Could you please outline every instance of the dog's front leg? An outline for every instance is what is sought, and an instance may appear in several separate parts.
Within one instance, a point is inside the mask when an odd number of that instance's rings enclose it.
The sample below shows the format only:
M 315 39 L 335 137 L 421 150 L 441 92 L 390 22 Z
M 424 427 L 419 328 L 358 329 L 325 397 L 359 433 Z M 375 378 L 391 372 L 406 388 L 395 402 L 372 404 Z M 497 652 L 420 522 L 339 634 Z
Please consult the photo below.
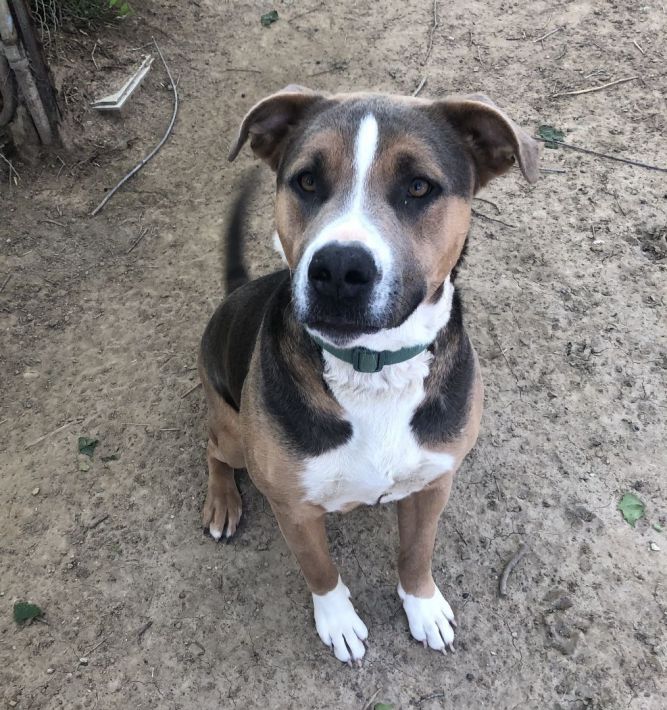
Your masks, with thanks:
M 309 508 L 305 511 L 272 503 L 272 507 L 285 540 L 298 561 L 312 595 L 316 628 L 321 639 L 327 646 L 332 647 L 336 658 L 347 663 L 360 662 L 365 652 L 364 642 L 368 635 L 367 628 L 356 612 L 349 598 L 351 593 L 342 581 L 329 553 L 325 524 L 325 516 L 322 511 Z
M 432 648 L 444 652 L 446 648 L 453 650 L 454 633 L 452 628 L 455 624 L 451 608 L 435 584 L 432 575 L 431 564 L 439 518 L 448 500 L 454 475 L 447 474 L 430 486 L 399 501 L 397 505 L 400 542 L 398 566 L 399 574 L 398 592 L 408 619 L 411 634 L 415 639 Z

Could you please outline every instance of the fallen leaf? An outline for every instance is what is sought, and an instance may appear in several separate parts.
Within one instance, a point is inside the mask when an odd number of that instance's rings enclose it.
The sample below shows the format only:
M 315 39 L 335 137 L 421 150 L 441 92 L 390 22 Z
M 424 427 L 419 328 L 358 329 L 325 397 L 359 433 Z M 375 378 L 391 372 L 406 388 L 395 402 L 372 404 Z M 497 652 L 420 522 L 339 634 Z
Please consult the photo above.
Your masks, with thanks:
M 537 133 L 539 137 L 545 141 L 545 147 L 548 148 L 554 149 L 558 148 L 558 144 L 553 141 L 563 141 L 565 137 L 564 132 L 550 125 L 547 124 L 539 126 Z
M 654 530 L 658 532 L 662 532 L 663 530 L 663 528 L 661 524 L 659 523 L 654 523 L 652 526 Z
M 278 12 L 275 10 L 271 10 L 261 16 L 260 21 L 262 26 L 267 27 L 276 22 L 279 18 Z
M 637 496 L 632 493 L 626 493 L 621 499 L 617 507 L 617 509 L 622 513 L 624 520 L 634 528 L 637 521 L 645 516 L 645 505 Z
M 79 437 L 78 442 L 78 449 L 79 453 L 84 454 L 92 459 L 95 449 L 99 442 L 99 440 L 91 438 L 85 437 Z
M 42 609 L 37 605 L 25 602 L 15 602 L 13 609 L 13 615 L 15 622 L 19 623 L 36 618 L 41 617 L 43 613 Z
M 393 710 L 394 706 L 392 704 L 382 703 L 376 703 L 374 706 L 373 710 Z

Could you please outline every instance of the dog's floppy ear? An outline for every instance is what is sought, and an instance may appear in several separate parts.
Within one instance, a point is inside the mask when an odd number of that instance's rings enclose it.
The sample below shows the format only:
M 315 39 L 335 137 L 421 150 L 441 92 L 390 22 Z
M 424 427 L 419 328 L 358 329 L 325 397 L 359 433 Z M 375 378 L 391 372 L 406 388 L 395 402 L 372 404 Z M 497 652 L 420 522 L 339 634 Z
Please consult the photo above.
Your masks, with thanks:
M 462 138 L 474 161 L 477 174 L 477 188 L 482 187 L 493 178 L 505 172 L 517 161 L 523 175 L 528 182 L 534 183 L 539 175 L 538 161 L 539 157 L 539 143 L 518 126 L 487 96 L 480 94 L 474 94 L 469 96 L 448 98 L 434 103 L 436 108 L 456 130 Z
M 308 110 L 324 99 L 322 95 L 298 85 L 289 85 L 280 91 L 267 97 L 258 103 L 247 113 L 242 122 L 238 134 L 231 147 L 228 159 L 233 162 L 249 137 L 251 147 L 256 156 L 267 162 L 274 171 L 277 167 L 289 132 L 301 119 Z

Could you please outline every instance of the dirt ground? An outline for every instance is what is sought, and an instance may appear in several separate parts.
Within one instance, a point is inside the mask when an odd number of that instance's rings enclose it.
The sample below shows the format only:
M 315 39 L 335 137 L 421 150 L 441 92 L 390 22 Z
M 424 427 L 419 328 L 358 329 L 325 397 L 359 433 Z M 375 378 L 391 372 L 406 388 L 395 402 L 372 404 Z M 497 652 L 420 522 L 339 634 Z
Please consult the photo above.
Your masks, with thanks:
M 269 92 L 294 81 L 325 90 L 370 89 L 411 94 L 425 76 L 424 97 L 484 90 L 532 133 L 541 124 L 555 124 L 571 143 L 666 166 L 667 8 L 660 2 L 440 2 L 435 28 L 431 2 L 278 2 L 279 22 L 264 29 L 259 16 L 274 6 L 264 2 L 136 2 L 134 17 L 95 32 L 66 31 L 52 37 L 51 56 L 70 143 L 32 166 L 14 162 L 21 180 L 0 185 L 0 380 L 0 703 L 19 708 L 365 708 L 381 702 L 400 708 L 658 709 L 667 707 L 666 573 L 665 502 L 667 175 L 569 151 L 544 150 L 542 180 L 529 188 L 515 171 L 484 190 L 470 236 L 469 258 L 459 277 L 469 330 L 480 355 L 486 386 L 486 408 L 480 440 L 459 475 L 435 551 L 434 572 L 459 621 L 458 653 L 444 657 L 413 642 L 395 590 L 397 534 L 393 505 L 329 518 L 332 550 L 370 632 L 370 648 L 360 671 L 339 664 L 316 637 L 307 589 L 266 505 L 243 474 L 244 522 L 232 545 L 215 544 L 201 529 L 199 515 L 206 487 L 204 407 L 194 368 L 199 337 L 221 295 L 218 237 L 235 181 L 253 161 L 248 150 L 231 166 L 226 151 L 244 110 Z M 151 36 L 158 41 L 178 82 L 181 106 L 173 134 L 162 152 L 93 219 L 88 214 L 104 194 L 161 136 L 170 118 L 172 98 L 159 60 L 120 118 L 95 114 L 87 104 L 115 87 L 150 48 Z M 251 219 L 250 260 L 254 274 L 266 273 L 279 263 L 271 248 L 271 179 L 267 168 Z M 627 490 L 644 500 L 647 516 L 631 528 L 615 507 Z M 16 626 L 11 613 L 15 600 L 31 600 L 44 608 L 44 623 Z M 498 597 L 498 576 L 523 541 L 531 550 L 510 577 L 508 597 Z M 598 92 L 555 98 L 550 95 L 636 75 L 640 78 Z M 92 460 L 77 452 L 79 435 L 100 439 Z

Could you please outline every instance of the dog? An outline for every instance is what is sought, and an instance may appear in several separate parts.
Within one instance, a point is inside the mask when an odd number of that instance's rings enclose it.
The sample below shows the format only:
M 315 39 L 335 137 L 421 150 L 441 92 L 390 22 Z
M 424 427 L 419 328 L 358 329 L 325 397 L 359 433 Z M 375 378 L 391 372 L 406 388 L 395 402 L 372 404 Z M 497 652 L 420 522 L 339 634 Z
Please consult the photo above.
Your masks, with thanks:
M 435 100 L 368 93 L 329 95 L 290 85 L 256 104 L 244 117 L 228 158 L 233 161 L 248 140 L 255 156 L 267 163 L 276 175 L 275 215 L 277 234 L 289 268 L 249 281 L 242 259 L 243 193 L 234 207 L 227 237 L 227 295 L 208 323 L 200 345 L 199 370 L 209 414 L 208 490 L 201 518 L 215 540 L 235 534 L 243 506 L 233 473 L 242 467 L 269 502 L 284 537 L 299 564 L 311 593 L 317 634 L 341 662 L 360 664 L 368 633 L 331 558 L 325 532 L 325 514 L 396 501 L 400 541 L 397 589 L 413 638 L 436 651 L 453 651 L 455 619 L 452 610 L 433 580 L 431 564 L 439 518 L 448 500 L 454 475 L 478 437 L 484 392 L 477 356 L 463 326 L 461 302 L 454 283 L 469 229 L 473 194 L 516 163 L 530 184 L 538 178 L 538 144 L 484 94 Z

